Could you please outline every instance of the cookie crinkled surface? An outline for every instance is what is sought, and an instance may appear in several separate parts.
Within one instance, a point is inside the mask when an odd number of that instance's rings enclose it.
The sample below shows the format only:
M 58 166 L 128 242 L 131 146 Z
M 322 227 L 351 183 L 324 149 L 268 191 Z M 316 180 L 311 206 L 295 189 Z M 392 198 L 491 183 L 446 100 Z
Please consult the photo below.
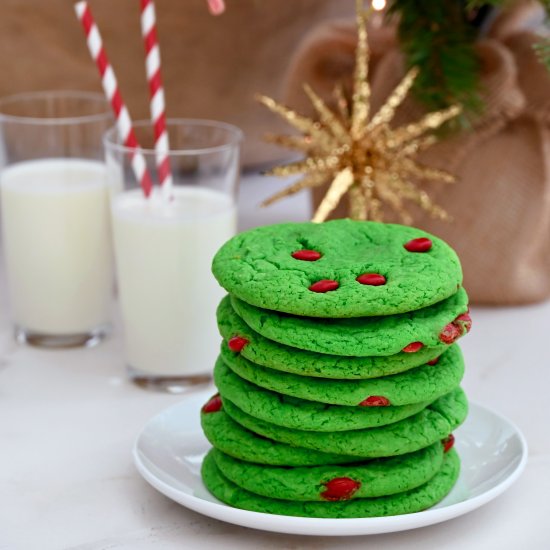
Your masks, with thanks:
M 213 260 L 212 271 L 222 287 L 243 301 L 261 308 L 303 316 L 336 318 L 389 315 L 421 309 L 451 296 L 462 283 L 462 270 L 456 253 L 442 240 L 416 228 L 399 225 L 344 219 L 317 224 L 309 222 L 272 225 L 249 230 L 234 237 L 220 249 Z M 431 242 L 430 248 L 422 252 L 409 251 L 405 246 L 410 240 L 428 238 Z M 301 259 L 298 253 L 301 249 L 319 252 L 319 258 L 314 261 Z M 367 275 L 382 275 L 383 284 L 369 284 Z M 317 284 L 321 281 L 333 281 L 330 285 Z
M 274 424 L 290 428 L 324 432 L 360 429 L 380 426 L 392 423 L 417 413 L 427 406 L 430 402 L 423 402 L 402 406 L 366 407 L 331 405 L 288 396 L 259 387 L 241 378 L 222 362 L 219 358 L 214 372 L 215 382 L 220 392 L 247 414 Z
M 368 397 L 375 396 L 386 398 L 388 405 L 400 406 L 435 400 L 458 386 L 464 374 L 464 363 L 460 348 L 456 345 L 451 346 L 439 359 L 436 364 L 426 364 L 399 374 L 378 378 L 362 380 L 337 380 L 309 377 L 286 373 L 253 364 L 239 354 L 232 352 L 224 342 L 221 348 L 221 358 L 225 364 L 240 377 L 256 385 L 281 394 L 315 402 L 337 405 L 360 406 Z M 215 372 L 223 370 L 223 366 L 218 362 Z M 249 400 L 254 401 L 256 393 L 249 393 Z
M 427 482 L 412 490 L 387 496 L 371 498 L 361 498 L 338 502 L 307 502 L 276 499 L 258 495 L 243 489 L 226 478 L 219 469 L 212 452 L 206 456 L 202 468 L 202 475 L 206 486 L 213 495 L 221 501 L 238 508 L 259 512 L 275 514 L 308 517 L 331 518 L 359 518 L 397 515 L 416 512 L 429 508 L 444 498 L 452 488 L 458 477 L 460 469 L 460 462 L 457 453 L 453 449 L 446 454 L 441 468 L 438 473 Z
M 374 458 L 392 456 L 413 452 L 445 438 L 465 420 L 468 408 L 466 396 L 461 388 L 457 388 L 435 401 L 419 413 L 394 423 L 374 428 L 332 432 L 320 432 L 286 428 L 256 418 L 244 412 L 228 399 L 222 396 L 224 411 L 236 422 L 248 430 L 265 437 L 291 446 L 307 448 L 326 453 L 331 453 L 368 458 Z
M 331 480 L 345 478 L 355 482 L 356 488 L 348 498 L 369 498 L 393 494 L 409 490 L 421 485 L 433 477 L 441 467 L 444 455 L 444 445 L 439 442 L 413 453 L 389 458 L 374 459 L 353 465 L 332 465 L 312 467 L 299 467 L 289 468 L 260 465 L 235 459 L 217 450 L 213 451 L 216 463 L 225 477 L 244 489 L 267 497 L 303 501 L 326 501 L 326 488 Z
M 231 304 L 231 298 L 227 295 L 220 303 L 217 310 L 217 323 L 221 335 L 227 342 L 231 337 L 239 336 L 247 339 L 247 344 L 241 349 L 241 355 L 253 363 L 277 370 L 306 376 L 339 379 L 359 379 L 374 378 L 398 373 L 421 365 L 435 359 L 447 348 L 447 344 L 440 342 L 431 347 L 425 346 L 415 353 L 402 352 L 389 356 L 343 356 L 298 349 L 266 338 L 248 326 L 237 314 Z
M 360 518 L 403 514 L 425 510 L 440 501 L 452 488 L 461 469 L 452 434 L 467 416 L 468 402 L 459 384 L 465 371 L 461 352 L 454 342 L 469 331 L 468 297 L 462 286 L 462 271 L 457 255 L 444 241 L 419 229 L 398 225 L 343 219 L 317 224 L 308 222 L 265 226 L 241 233 L 223 245 L 213 260 L 212 272 L 229 294 L 217 308 L 217 323 L 224 342 L 213 374 L 220 392 L 202 408 L 201 421 L 206 436 L 214 448 L 205 457 L 202 468 L 203 481 L 213 495 L 231 506 L 264 513 L 325 518 Z
M 419 310 L 391 316 L 365 317 L 349 319 L 322 319 L 297 316 L 258 308 L 232 296 L 231 303 L 236 312 L 248 326 L 266 338 L 291 347 L 322 353 L 346 356 L 388 356 L 400 353 L 412 343 L 421 343 L 420 349 L 438 347 L 443 343 L 441 337 L 443 331 L 450 325 L 454 325 L 459 317 L 468 311 L 468 297 L 466 291 L 461 287 L 453 295 L 438 303 Z M 454 341 L 466 333 L 467 327 L 458 323 Z
M 235 458 L 254 463 L 283 466 L 312 466 L 328 464 L 340 464 L 358 462 L 363 460 L 361 457 L 323 452 L 300 447 L 296 447 L 261 436 L 245 428 L 233 420 L 222 408 L 216 412 L 206 413 L 202 410 L 201 417 L 201 425 L 208 440 L 214 447 Z

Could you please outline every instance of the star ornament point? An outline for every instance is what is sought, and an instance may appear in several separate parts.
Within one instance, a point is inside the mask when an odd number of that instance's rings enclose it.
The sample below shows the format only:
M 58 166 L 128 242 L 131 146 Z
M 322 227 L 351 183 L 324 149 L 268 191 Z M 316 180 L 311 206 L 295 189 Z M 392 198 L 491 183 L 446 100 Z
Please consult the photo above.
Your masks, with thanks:
M 417 154 L 438 142 L 432 132 L 462 112 L 458 105 L 424 115 L 420 120 L 395 128 L 390 126 L 396 110 L 407 96 L 418 74 L 418 67 L 411 68 L 379 110 L 370 116 L 370 87 L 368 81 L 368 60 L 369 56 L 365 15 L 359 8 L 357 14 L 358 40 L 352 95 L 349 102 L 341 86 L 337 86 L 334 92 L 335 111 L 306 84 L 304 89 L 317 115 L 316 119 L 304 116 L 266 96 L 258 96 L 260 102 L 298 131 L 299 135 L 270 135 L 268 141 L 303 154 L 302 160 L 273 168 L 268 174 L 282 177 L 303 174 L 299 180 L 263 202 L 262 207 L 305 189 L 330 184 L 312 219 L 315 223 L 325 221 L 344 196 L 349 193 L 349 217 L 353 219 L 382 221 L 384 205 L 397 213 L 403 223 L 412 223 L 412 217 L 407 210 L 406 203 L 412 202 L 435 218 L 449 219 L 448 215 L 416 182 L 420 181 L 453 182 L 455 178 L 447 172 L 425 166 L 415 159 Z

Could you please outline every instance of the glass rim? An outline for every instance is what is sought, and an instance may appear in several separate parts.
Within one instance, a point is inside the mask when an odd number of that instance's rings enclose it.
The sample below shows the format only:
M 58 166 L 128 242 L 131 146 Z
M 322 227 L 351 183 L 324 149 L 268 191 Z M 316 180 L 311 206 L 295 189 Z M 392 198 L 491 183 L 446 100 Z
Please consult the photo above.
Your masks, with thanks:
M 244 135 L 241 129 L 232 124 L 211 119 L 193 118 L 167 118 L 166 123 L 167 127 L 181 125 L 216 128 L 222 129 L 226 131 L 228 138 L 225 142 L 219 145 L 215 145 L 204 147 L 169 149 L 167 153 L 171 156 L 185 156 L 205 154 L 220 152 L 238 146 L 242 143 Z M 103 142 L 105 149 L 116 151 L 120 153 L 131 154 L 135 151 L 135 148 L 124 145 L 119 142 L 116 124 L 104 132 L 103 137 Z M 139 128 L 148 127 L 152 130 L 153 126 L 150 120 L 141 119 L 133 122 L 133 128 Z M 146 156 L 156 156 L 157 152 L 154 148 L 144 148 L 140 147 L 139 149 L 142 154 Z
M 110 105 L 103 94 L 96 92 L 77 90 L 41 90 L 43 91 L 24 92 L 10 95 L 0 98 L 0 122 L 15 122 L 21 124 L 44 125 L 67 125 L 96 122 L 109 119 L 113 117 Z M 43 117 L 19 115 L 14 115 L 3 112 L 4 106 L 13 105 L 19 102 L 24 102 L 34 100 L 45 100 L 53 97 L 68 98 L 90 100 L 94 102 L 105 104 L 105 109 L 98 113 L 72 116 L 50 117 Z

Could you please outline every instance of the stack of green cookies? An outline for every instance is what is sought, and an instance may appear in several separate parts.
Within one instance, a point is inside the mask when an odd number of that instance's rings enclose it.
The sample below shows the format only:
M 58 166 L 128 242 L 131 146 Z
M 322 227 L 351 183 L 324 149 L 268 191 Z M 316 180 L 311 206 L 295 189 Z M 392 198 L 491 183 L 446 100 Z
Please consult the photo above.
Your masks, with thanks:
M 460 462 L 453 445 L 452 431 L 465 420 L 468 400 L 459 385 L 465 371 L 461 352 L 455 341 L 469 330 L 471 323 L 459 259 L 446 243 L 413 227 L 339 219 L 321 224 L 301 223 L 261 227 L 238 235 L 224 245 L 213 260 L 213 273 L 229 294 L 218 306 L 217 321 L 223 340 L 214 375 L 219 392 L 201 409 L 202 427 L 213 447 L 204 460 L 202 474 L 206 487 L 221 501 L 239 508 L 268 513 L 312 517 L 341 518 L 384 516 L 420 511 L 437 503 L 451 490 L 459 474 Z

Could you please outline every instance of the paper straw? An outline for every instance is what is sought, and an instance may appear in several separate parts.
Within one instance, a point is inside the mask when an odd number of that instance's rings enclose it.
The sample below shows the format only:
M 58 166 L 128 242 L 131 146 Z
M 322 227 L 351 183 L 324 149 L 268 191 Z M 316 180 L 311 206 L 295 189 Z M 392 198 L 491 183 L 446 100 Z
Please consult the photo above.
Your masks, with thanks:
M 121 96 L 114 71 L 108 59 L 99 31 L 87 2 L 81 1 L 75 4 L 75 11 L 84 29 L 90 53 L 98 68 L 101 78 L 104 92 L 113 109 L 116 120 L 116 125 L 120 139 L 124 145 L 132 150 L 130 154 L 132 169 L 146 197 L 150 195 L 152 188 L 152 179 L 147 169 L 145 160 L 136 137 L 128 110 Z
M 157 170 L 163 196 L 168 199 L 172 197 L 173 181 L 170 167 L 169 154 L 169 141 L 166 123 L 166 106 L 161 74 L 161 62 L 157 31 L 155 7 L 154 0 L 141 0 L 141 28 L 146 54 L 146 74 L 149 86 L 150 98 L 150 113 L 154 131 Z
M 223 0 L 207 0 L 208 2 L 208 6 L 211 14 L 214 15 L 218 15 L 222 14 L 225 10 L 225 5 Z

